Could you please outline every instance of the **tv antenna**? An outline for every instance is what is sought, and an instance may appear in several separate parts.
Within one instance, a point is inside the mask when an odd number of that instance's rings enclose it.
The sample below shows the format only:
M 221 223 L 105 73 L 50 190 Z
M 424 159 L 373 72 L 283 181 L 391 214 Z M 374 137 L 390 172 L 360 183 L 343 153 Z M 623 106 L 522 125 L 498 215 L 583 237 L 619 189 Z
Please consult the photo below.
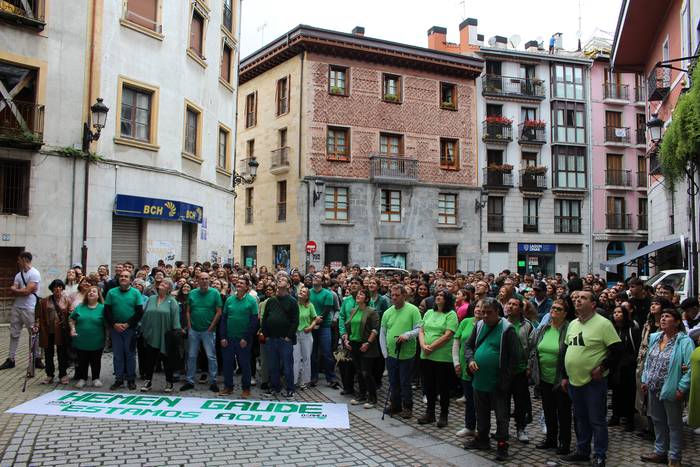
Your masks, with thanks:
M 578 29 L 577 33 L 578 43 L 578 49 L 579 53 L 582 49 L 581 43 L 582 29 L 582 0 L 578 0 Z
M 463 13 L 462 16 L 462 20 L 466 19 L 466 0 L 461 0 L 458 4 L 462 6 Z
M 517 34 L 513 35 L 509 38 L 509 41 L 513 49 L 517 49 L 518 46 L 521 42 L 521 36 Z
M 494 37 L 490 37 L 488 40 L 488 45 L 491 47 L 495 47 L 496 42 L 496 38 Z
M 264 46 L 264 31 L 267 26 L 268 26 L 267 22 L 264 23 L 257 27 L 256 31 L 260 33 L 261 35 L 261 47 Z

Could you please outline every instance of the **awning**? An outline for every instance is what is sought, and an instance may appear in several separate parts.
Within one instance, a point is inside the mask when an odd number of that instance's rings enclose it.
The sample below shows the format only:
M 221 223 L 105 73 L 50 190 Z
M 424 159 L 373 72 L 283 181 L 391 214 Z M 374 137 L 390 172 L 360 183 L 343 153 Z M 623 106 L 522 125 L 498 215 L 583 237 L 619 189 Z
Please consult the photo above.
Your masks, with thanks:
M 117 194 L 115 202 L 114 214 L 119 216 L 136 217 L 193 223 L 202 223 L 203 217 L 203 207 L 184 202 L 175 200 L 168 200 L 127 195 Z
M 677 243 L 681 241 L 679 238 L 672 239 L 655 242 L 639 249 L 629 254 L 622 256 L 600 263 L 600 269 L 608 271 L 614 271 L 617 266 L 630 262 L 636 259 Z

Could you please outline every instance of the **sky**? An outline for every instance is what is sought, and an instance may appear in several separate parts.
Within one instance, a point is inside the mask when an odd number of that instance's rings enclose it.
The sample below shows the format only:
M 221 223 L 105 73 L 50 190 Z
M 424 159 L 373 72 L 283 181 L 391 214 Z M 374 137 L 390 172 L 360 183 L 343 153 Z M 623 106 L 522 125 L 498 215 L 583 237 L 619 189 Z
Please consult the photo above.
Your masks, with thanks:
M 430 0 L 426 1 L 410 0 L 351 0 L 347 1 L 315 0 L 242 0 L 241 33 L 241 59 L 300 24 L 350 33 L 354 26 L 364 26 L 366 36 L 419 46 L 427 47 L 427 30 L 434 25 L 448 28 L 447 39 L 451 42 L 458 42 L 458 25 L 464 18 L 471 17 L 478 19 L 478 33 L 485 35 L 485 43 L 493 35 L 512 37 L 519 34 L 521 40 L 517 48 L 522 49 L 527 40 L 544 40 L 546 46 L 551 35 L 556 32 L 563 33 L 564 49 L 575 50 L 577 46 L 579 23 L 579 2 L 581 6 L 582 43 L 592 36 L 596 29 L 614 33 L 622 0 L 539 0 Z

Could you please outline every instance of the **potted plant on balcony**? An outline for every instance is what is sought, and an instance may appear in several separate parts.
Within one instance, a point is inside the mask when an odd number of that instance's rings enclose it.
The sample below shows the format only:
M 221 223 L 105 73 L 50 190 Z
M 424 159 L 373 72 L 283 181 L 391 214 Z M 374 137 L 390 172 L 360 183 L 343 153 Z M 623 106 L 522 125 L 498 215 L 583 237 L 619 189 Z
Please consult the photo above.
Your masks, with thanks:
M 345 93 L 345 89 L 341 87 L 337 86 L 331 86 L 330 89 L 331 94 L 344 95 Z
M 527 166 L 524 168 L 524 172 L 529 175 L 541 175 L 546 174 L 547 168 L 546 166 Z
M 536 129 L 544 129 L 546 125 L 546 122 L 542 120 L 525 120 L 524 122 L 524 126 L 525 128 Z
M 486 119 L 486 123 L 490 125 L 498 125 L 507 126 L 512 124 L 512 120 L 506 117 L 500 116 L 487 116 Z
M 384 94 L 383 98 L 385 99 L 383 100 L 394 102 L 399 102 L 400 98 L 399 99 L 399 95 L 395 94 Z
M 506 173 L 510 173 L 512 172 L 513 166 L 509 164 L 489 164 L 487 167 L 487 171 L 490 172 Z

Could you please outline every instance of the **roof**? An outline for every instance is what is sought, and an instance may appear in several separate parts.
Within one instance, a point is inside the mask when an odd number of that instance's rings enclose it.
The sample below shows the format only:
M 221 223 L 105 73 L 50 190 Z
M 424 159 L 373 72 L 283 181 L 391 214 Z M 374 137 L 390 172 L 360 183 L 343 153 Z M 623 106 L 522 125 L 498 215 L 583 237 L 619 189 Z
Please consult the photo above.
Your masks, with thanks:
M 484 61 L 476 57 L 440 51 L 359 35 L 328 30 L 305 25 L 299 25 L 243 59 L 240 64 L 239 82 L 242 84 L 306 50 L 333 55 L 407 67 L 421 68 L 438 73 L 475 78 L 481 73 Z
M 611 53 L 611 62 L 615 70 L 624 71 L 643 71 L 649 56 L 649 52 L 660 30 L 666 21 L 667 12 L 673 0 L 623 0 L 619 15 Z
M 582 64 L 590 66 L 592 61 L 576 52 L 559 52 L 555 54 L 549 54 L 548 51 L 536 51 L 518 50 L 494 47 L 485 47 L 481 46 L 480 50 L 483 55 L 502 56 L 506 56 L 528 61 L 543 61 L 563 63 Z

